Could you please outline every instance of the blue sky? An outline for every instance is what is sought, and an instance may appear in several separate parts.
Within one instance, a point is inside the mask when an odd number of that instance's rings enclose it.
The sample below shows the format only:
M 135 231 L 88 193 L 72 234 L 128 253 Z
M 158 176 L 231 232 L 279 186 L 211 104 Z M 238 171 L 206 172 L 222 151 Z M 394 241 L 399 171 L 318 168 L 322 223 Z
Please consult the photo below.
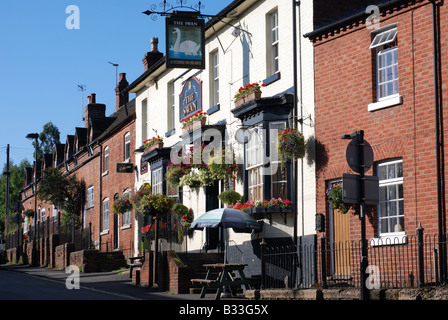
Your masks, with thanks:
M 10 158 L 17 164 L 25 158 L 32 162 L 34 149 L 30 141 L 25 138 L 28 133 L 41 132 L 44 124 L 50 121 L 58 127 L 61 133 L 61 142 L 65 143 L 65 137 L 69 134 L 74 134 L 75 127 L 83 127 L 82 115 L 89 94 L 96 93 L 97 102 L 107 104 L 107 116 L 115 111 L 116 68 L 108 62 L 119 63 L 118 72 L 126 73 L 128 83 L 132 82 L 144 72 L 142 60 L 145 53 L 151 49 L 150 38 L 159 37 L 159 50 L 164 53 L 165 39 L 165 18 L 161 16 L 155 21 L 141 12 L 151 9 L 151 5 L 160 5 L 163 0 L 134 0 L 130 1 L 110 0 L 70 0 L 20 0 L 20 1 L 0 1 L 0 97 L 0 163 L 2 170 L 6 160 L 6 145 L 10 145 Z M 214 15 L 226 7 L 233 0 L 202 0 L 202 14 Z M 66 8 L 72 4 L 79 8 L 79 29 L 68 29 L 65 21 L 73 22 L 71 12 L 66 14 Z M 85 85 L 84 104 L 82 102 L 83 93 L 79 90 L 78 85 Z M 195 7 L 199 1 L 188 0 L 186 5 Z M 167 2 L 177 7 L 180 0 L 168 0 Z

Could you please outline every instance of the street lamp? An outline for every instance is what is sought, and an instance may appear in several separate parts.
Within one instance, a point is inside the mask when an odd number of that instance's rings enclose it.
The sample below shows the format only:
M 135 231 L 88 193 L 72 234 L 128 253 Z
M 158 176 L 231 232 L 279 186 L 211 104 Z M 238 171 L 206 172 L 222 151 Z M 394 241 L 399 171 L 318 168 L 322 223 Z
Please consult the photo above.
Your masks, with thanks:
M 26 136 L 27 139 L 36 141 L 35 142 L 35 155 L 34 176 L 34 228 L 33 237 L 32 258 L 32 265 L 35 265 L 37 261 L 36 260 L 36 238 L 37 220 L 36 222 L 37 216 L 37 160 L 38 140 L 39 134 L 37 133 L 31 133 Z

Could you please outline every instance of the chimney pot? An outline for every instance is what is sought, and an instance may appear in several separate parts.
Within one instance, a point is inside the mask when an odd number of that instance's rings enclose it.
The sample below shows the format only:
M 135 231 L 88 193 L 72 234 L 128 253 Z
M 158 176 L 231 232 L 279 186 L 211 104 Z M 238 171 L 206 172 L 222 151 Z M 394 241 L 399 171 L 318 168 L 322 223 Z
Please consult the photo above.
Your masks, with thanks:
M 152 38 L 151 39 L 151 51 L 146 53 L 143 59 L 143 63 L 146 71 L 153 65 L 161 59 L 164 57 L 163 53 L 159 52 L 158 49 L 158 38 L 154 37 Z
M 93 93 L 89 96 L 88 97 L 88 103 L 91 104 L 95 104 L 96 102 L 96 95 L 97 94 Z
M 124 93 L 124 89 L 128 87 L 129 83 L 126 79 L 126 73 L 120 73 L 119 77 L 119 81 L 116 88 L 115 87 L 116 97 L 116 110 L 118 111 L 120 107 L 121 107 L 128 103 L 129 101 L 129 94 L 125 92 Z
M 151 37 L 151 52 L 159 52 L 158 49 L 158 45 L 159 41 L 157 37 L 153 37 L 152 39 Z

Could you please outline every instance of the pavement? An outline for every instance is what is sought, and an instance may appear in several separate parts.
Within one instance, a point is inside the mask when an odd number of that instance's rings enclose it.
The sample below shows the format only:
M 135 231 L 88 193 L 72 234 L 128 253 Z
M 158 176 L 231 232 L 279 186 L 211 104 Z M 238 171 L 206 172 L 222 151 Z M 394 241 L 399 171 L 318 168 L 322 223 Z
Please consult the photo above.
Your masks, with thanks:
M 199 294 L 176 294 L 152 288 L 147 288 L 134 285 L 129 275 L 129 269 L 126 269 L 122 272 L 79 273 L 80 278 L 79 283 L 80 287 L 84 289 L 95 290 L 100 292 L 112 294 L 127 300 L 203 300 L 214 300 L 214 293 L 208 293 L 204 299 L 201 299 Z M 51 281 L 66 283 L 67 279 L 71 274 L 65 272 L 65 270 L 58 270 L 41 267 L 35 267 L 16 265 L 0 265 L 0 270 L 11 272 L 18 272 L 29 276 L 42 278 Z M 244 299 L 240 297 L 235 298 L 223 298 L 227 300 Z

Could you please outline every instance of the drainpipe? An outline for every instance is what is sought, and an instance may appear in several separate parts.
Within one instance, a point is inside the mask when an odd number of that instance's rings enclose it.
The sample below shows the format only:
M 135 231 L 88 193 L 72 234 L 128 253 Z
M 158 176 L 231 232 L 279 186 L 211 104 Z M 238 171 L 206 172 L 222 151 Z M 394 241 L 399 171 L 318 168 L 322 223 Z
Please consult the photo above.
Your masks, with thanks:
M 302 107 L 302 60 L 301 45 L 298 51 L 297 49 L 297 9 L 299 12 L 299 42 L 301 39 L 301 18 L 300 9 L 301 1 L 294 0 L 292 1 L 293 21 L 293 58 L 294 80 L 293 91 L 294 89 L 293 122 L 294 126 L 298 121 L 301 125 L 301 131 L 303 134 L 303 109 L 301 106 L 300 120 L 297 120 L 298 116 L 298 95 L 300 94 L 300 102 Z M 297 251 L 298 239 L 298 204 L 299 194 L 297 186 L 298 168 L 298 163 L 293 161 L 293 177 L 292 181 L 294 202 L 293 200 L 294 224 L 294 232 L 293 239 Z M 302 234 L 303 236 L 304 220 L 304 183 L 303 174 L 304 170 L 303 165 L 303 159 L 301 159 L 301 203 L 302 225 Z M 294 269 L 293 279 L 296 281 L 296 288 L 302 281 L 302 275 L 299 280 L 296 273 L 303 257 L 299 256 Z M 298 66 L 297 57 L 298 53 L 300 57 L 300 88 L 298 87 L 297 70 Z M 300 93 L 298 93 L 299 89 L 300 89 Z
M 443 162 L 441 161 L 443 145 L 443 131 L 441 138 L 440 133 L 440 128 L 443 128 L 442 116 L 440 112 L 441 108 L 441 98 L 440 91 L 441 85 L 440 62 L 440 8 L 443 4 L 443 0 L 429 0 L 432 6 L 433 46 L 434 72 L 434 88 L 435 110 L 435 136 L 436 140 L 437 184 L 438 218 L 438 230 L 440 274 L 442 283 L 446 283 L 446 242 L 445 227 L 444 196 L 442 188 L 444 169 L 442 168 Z
M 102 197 L 102 181 L 103 175 L 102 177 L 103 169 L 103 148 L 102 144 L 98 141 L 97 140 L 97 145 L 98 145 L 100 149 L 100 154 L 99 158 L 100 166 L 99 178 L 100 176 L 99 191 L 99 223 L 98 227 L 99 237 L 99 251 L 101 251 L 101 242 L 102 236 L 101 238 L 102 222 L 102 212 L 103 208 Z
M 294 92 L 293 93 L 294 97 L 293 108 L 293 123 L 295 126 L 298 116 L 298 91 L 297 70 L 298 66 L 297 59 L 297 22 L 296 24 L 297 16 L 297 7 L 301 8 L 300 7 L 300 1 L 294 0 L 292 1 L 293 19 L 293 67 L 294 71 L 293 88 Z M 294 234 L 293 236 L 294 244 L 297 245 L 297 233 L 298 211 L 297 213 L 298 205 L 298 192 L 297 183 L 296 179 L 298 175 L 298 166 L 296 162 L 293 162 L 293 177 L 294 177 L 292 185 L 293 187 L 293 196 L 295 201 L 293 201 L 294 211 Z M 302 187 L 303 185 L 303 176 L 302 178 Z M 303 123 L 302 125 L 302 132 L 303 130 Z M 302 199 L 303 202 L 303 196 Z

